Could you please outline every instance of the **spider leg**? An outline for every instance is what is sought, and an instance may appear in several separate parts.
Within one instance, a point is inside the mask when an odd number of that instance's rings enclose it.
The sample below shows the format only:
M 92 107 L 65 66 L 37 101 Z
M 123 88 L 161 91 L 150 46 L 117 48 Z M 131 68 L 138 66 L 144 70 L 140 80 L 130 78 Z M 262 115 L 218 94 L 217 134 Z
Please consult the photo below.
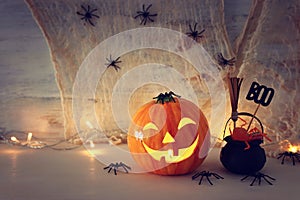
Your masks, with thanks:
M 123 165 L 122 168 L 126 171 L 124 172 L 128 173 L 128 171 Z
M 204 31 L 205 33 L 205 29 L 201 30 L 203 31 L 200 31 L 199 35 L 203 33 Z
M 114 174 L 117 175 L 117 171 L 115 167 L 114 170 Z
M 277 159 L 280 159 L 283 155 L 283 153 L 279 153 Z
M 193 31 L 194 33 L 196 31 L 197 23 L 195 23 Z
M 103 168 L 105 170 L 112 167 L 113 164 L 111 164 Z
M 116 63 L 120 58 L 120 56 L 116 58 L 115 61 Z
M 176 102 L 173 96 L 170 96 L 170 99 L 175 103 Z
M 227 61 L 231 62 L 235 60 L 235 57 L 232 58 Z
M 81 20 L 85 20 L 86 22 L 86 17 L 84 15 L 81 19 Z
M 147 18 L 152 22 L 154 22 L 154 20 L 149 17 Z
M 90 12 L 90 6 L 88 5 L 87 13 L 88 12 Z
M 203 175 L 202 175 L 199 181 L 198 185 L 201 185 L 203 177 L 205 176 Z
M 256 181 L 257 177 L 255 175 L 255 177 L 251 183 L 250 186 L 253 186 L 254 182 Z
M 151 3 L 146 9 L 145 11 L 148 11 L 152 5 Z M 143 8 L 144 10 L 144 6 L 143 4 Z
M 210 179 L 208 175 L 206 177 L 207 181 L 211 184 L 209 185 L 213 185 L 213 184 Z
M 281 163 L 282 164 L 284 164 L 284 162 L 286 155 L 283 155 L 283 157 Z
M 218 179 L 225 179 L 223 177 L 215 173 L 212 173 L 213 176 Z
M 147 16 L 152 17 L 157 16 L 157 14 L 151 14 L 150 16 L 150 14 Z
M 89 23 L 93 26 L 95 26 L 93 22 L 89 19 L 87 19 Z
M 117 72 L 120 68 L 120 67 L 116 65 L 113 65 L 114 68 Z
M 95 17 L 100 18 L 98 15 L 92 14 L 91 15 Z
M 141 21 L 141 25 L 142 24 L 146 25 L 147 21 L 147 17 L 143 18 L 143 20 Z M 143 24 L 143 22 L 144 22 L 144 23 Z
M 276 179 L 268 175 L 264 175 L 264 177 L 266 177 L 274 181 L 276 180 Z
M 191 25 L 192 24 L 189 24 L 189 28 L 192 33 L 193 31 Z
M 135 20 L 136 18 L 141 16 L 143 14 L 139 14 L 134 17 Z M 138 13 L 138 12 L 137 11 L 137 13 Z
M 264 175 L 263 178 L 268 184 L 273 185 L 268 179 L 267 181 L 267 177 L 266 179 Z
M 243 181 L 249 177 L 249 175 L 245 176 L 245 177 L 240 180 Z
M 121 162 L 122 166 L 130 170 L 132 170 L 130 169 L 132 168 L 127 165 Z
M 89 12 L 92 13 L 98 10 L 99 9 L 94 9 Z
M 75 12 L 79 15 L 84 16 L 86 15 L 79 13 L 81 12 L 76 11 L 78 12 Z
M 219 52 L 218 57 L 219 59 L 224 60 L 224 58 L 221 52 L 220 54 Z
M 82 4 L 81 7 L 85 12 L 89 12 L 88 11 Z
M 197 178 L 202 174 L 198 172 L 192 176 L 192 180 L 196 179 Z
M 294 156 L 289 156 L 292 158 L 293 164 L 294 165 L 295 165 L 295 161 Z

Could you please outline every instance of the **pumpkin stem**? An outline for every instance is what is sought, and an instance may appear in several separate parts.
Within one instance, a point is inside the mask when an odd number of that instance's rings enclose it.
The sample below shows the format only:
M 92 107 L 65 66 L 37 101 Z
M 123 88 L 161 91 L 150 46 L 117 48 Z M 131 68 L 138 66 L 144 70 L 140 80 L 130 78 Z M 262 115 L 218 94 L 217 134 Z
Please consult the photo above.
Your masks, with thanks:
M 176 102 L 173 96 L 175 96 L 179 98 L 181 97 L 181 96 L 174 93 L 175 92 L 170 91 L 170 92 L 161 93 L 157 96 L 152 99 L 157 99 L 156 103 L 159 103 L 164 104 L 166 102 Z

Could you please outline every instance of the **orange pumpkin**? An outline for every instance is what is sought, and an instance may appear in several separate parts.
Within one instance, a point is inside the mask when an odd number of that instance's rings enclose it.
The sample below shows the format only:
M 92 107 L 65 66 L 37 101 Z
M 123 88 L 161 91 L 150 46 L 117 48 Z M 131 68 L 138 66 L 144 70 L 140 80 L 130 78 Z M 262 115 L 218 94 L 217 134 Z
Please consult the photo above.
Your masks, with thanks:
M 152 101 L 140 107 L 133 117 L 132 122 L 129 128 L 127 140 L 129 149 L 136 162 L 143 168 L 149 172 L 162 175 L 178 175 L 190 173 L 200 166 L 207 154 L 210 146 L 210 135 L 207 121 L 201 110 L 192 102 L 181 98 L 172 97 L 171 100 L 165 102 L 159 103 L 155 101 Z

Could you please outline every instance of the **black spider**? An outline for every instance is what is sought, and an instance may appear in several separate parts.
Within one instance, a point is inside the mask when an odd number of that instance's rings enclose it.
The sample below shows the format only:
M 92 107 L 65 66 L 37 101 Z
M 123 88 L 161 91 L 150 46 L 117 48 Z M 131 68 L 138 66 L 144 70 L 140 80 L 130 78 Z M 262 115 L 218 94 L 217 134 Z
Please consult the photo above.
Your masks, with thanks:
M 178 95 L 171 91 L 169 93 L 167 92 L 163 93 L 165 94 L 161 93 L 157 96 L 152 99 L 157 99 L 156 103 L 162 102 L 160 103 L 164 104 L 165 102 L 169 102 L 171 101 L 175 102 L 175 100 L 173 96 L 175 96 L 179 98 L 182 97 Z
M 114 174 L 117 175 L 117 171 L 119 167 L 122 167 L 125 171 L 127 174 L 129 169 L 130 171 L 131 169 L 131 167 L 130 167 L 125 164 L 121 162 L 120 163 L 116 162 L 118 163 L 113 164 L 115 163 L 112 163 L 109 165 L 103 168 L 104 170 L 109 169 L 108 172 L 109 174 L 112 169 L 114 170 Z
M 194 175 L 192 176 L 192 180 L 193 180 L 199 177 L 200 175 L 201 177 L 198 184 L 201 185 L 203 178 L 204 177 L 206 177 L 207 181 L 211 184 L 209 185 L 213 185 L 213 184 L 210 179 L 209 177 L 213 176 L 218 179 L 224 179 L 223 177 L 215 173 L 207 171 L 203 170 L 205 171 L 198 172 Z
M 235 57 L 232 58 L 228 60 L 223 57 L 222 53 L 220 53 L 216 56 L 218 56 L 218 64 L 223 67 L 224 67 L 228 66 L 226 65 L 233 66 L 235 62 Z
M 150 14 L 150 12 L 148 11 L 152 5 L 151 3 L 145 10 L 145 6 L 143 3 L 142 10 L 143 11 L 137 11 L 137 15 L 133 18 L 135 19 L 139 17 L 141 18 L 141 20 L 140 24 L 146 25 L 147 21 L 148 20 L 152 22 L 154 22 L 154 20 L 150 17 L 154 17 L 158 15 L 156 14 Z
M 286 151 L 282 153 L 279 153 L 277 159 L 280 159 L 282 157 L 281 165 L 282 164 L 284 164 L 284 161 L 286 157 L 290 157 L 288 158 L 292 159 L 293 165 L 295 165 L 295 157 L 300 163 L 300 154 L 298 153 L 291 152 L 287 151 Z
M 264 173 L 257 172 L 257 173 L 245 176 L 245 177 L 240 180 L 243 181 L 249 177 L 252 176 L 250 177 L 254 177 L 253 181 L 251 182 L 250 186 L 254 186 L 252 185 L 254 184 L 257 179 L 258 181 L 258 185 L 262 184 L 261 183 L 261 179 L 263 178 L 269 185 L 274 185 L 267 179 L 272 179 L 270 180 L 275 181 L 276 179 L 272 177 L 271 177 L 268 175 L 262 174 Z
M 80 18 L 82 19 L 80 20 L 85 20 L 85 22 L 89 22 L 92 26 L 95 26 L 93 22 L 90 20 L 94 17 L 99 18 L 99 16 L 95 14 L 92 14 L 96 11 L 98 10 L 96 9 L 91 10 L 89 4 L 87 8 L 82 5 L 81 6 L 81 7 L 84 11 L 85 12 L 84 14 L 77 11 L 76 13 L 81 16 L 84 16 Z
M 115 67 L 114 68 L 117 72 L 120 68 L 121 69 L 117 64 L 122 62 L 123 61 L 119 61 L 120 57 L 115 58 L 117 59 L 112 59 L 112 58 L 111 54 L 109 59 L 107 58 L 105 59 L 109 62 L 107 63 L 106 64 L 107 68 L 111 67 Z
M 190 24 L 189 25 L 190 32 L 185 33 L 190 37 L 191 37 L 196 41 L 199 39 L 197 38 L 201 38 L 203 37 L 202 33 L 206 30 L 204 29 L 199 32 L 198 31 L 197 29 L 196 31 L 197 23 L 195 23 L 193 30 Z

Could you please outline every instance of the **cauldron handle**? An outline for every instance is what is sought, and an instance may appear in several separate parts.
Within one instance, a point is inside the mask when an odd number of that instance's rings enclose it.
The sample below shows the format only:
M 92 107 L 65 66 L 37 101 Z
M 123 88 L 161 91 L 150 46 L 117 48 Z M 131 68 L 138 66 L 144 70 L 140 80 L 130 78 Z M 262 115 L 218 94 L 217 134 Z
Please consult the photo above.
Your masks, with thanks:
M 242 112 L 238 113 L 238 116 L 242 115 L 252 117 L 258 121 L 261 127 L 262 134 L 263 132 L 264 134 L 264 129 L 262 124 L 260 120 L 254 115 L 250 113 L 246 112 Z M 225 125 L 224 131 L 223 134 L 223 140 L 224 140 L 226 129 L 227 126 L 229 122 L 232 118 L 231 116 L 227 121 Z

